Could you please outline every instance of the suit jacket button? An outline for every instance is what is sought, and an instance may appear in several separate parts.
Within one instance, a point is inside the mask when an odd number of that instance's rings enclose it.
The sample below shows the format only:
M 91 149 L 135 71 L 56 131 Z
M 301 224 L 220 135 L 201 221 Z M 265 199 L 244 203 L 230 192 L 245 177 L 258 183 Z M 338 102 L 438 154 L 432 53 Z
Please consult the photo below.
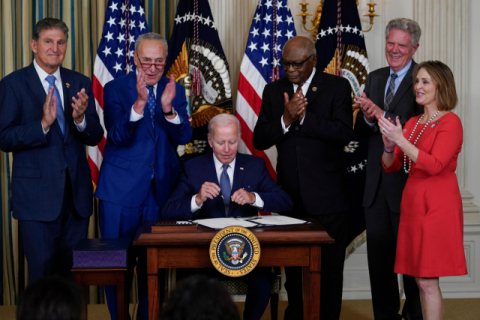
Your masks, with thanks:
M 299 126 L 296 126 L 295 129 L 297 132 L 299 130 Z
M 67 149 L 67 146 L 65 145 L 64 144 L 63 149 Z
M 183 130 L 180 130 L 180 135 L 183 135 Z
M 154 164 L 151 164 L 150 167 L 153 168 L 154 168 Z
M 298 146 L 297 145 L 296 150 L 300 150 L 300 147 Z
M 64 174 L 65 172 L 65 170 L 61 170 L 61 173 Z

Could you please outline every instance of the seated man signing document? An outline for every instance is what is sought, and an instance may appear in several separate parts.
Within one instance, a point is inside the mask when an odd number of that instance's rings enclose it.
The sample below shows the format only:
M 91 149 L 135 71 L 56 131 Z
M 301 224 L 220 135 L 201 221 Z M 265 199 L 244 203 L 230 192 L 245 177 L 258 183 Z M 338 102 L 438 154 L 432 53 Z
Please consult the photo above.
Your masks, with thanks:
M 254 156 L 243 154 L 237 152 L 240 136 L 240 128 L 239 123 L 235 116 L 228 114 L 221 114 L 216 116 L 210 121 L 208 129 L 208 140 L 213 152 L 188 161 L 177 185 L 172 194 L 164 206 L 162 218 L 167 219 L 214 218 L 252 216 L 257 215 L 259 210 L 278 213 L 287 212 L 292 209 L 292 200 L 270 176 L 263 160 Z
M 254 156 L 237 153 L 240 136 L 240 126 L 236 117 L 229 114 L 220 114 L 211 119 L 208 128 L 208 140 L 213 152 L 188 161 L 177 185 L 172 194 L 163 207 L 163 219 L 170 219 L 211 218 L 253 216 L 257 215 L 259 210 L 279 213 L 291 210 L 293 204 L 290 198 L 275 182 L 268 173 L 264 160 Z M 269 302 L 272 283 L 272 275 L 269 268 L 257 268 L 243 278 L 247 283 L 248 289 L 243 317 L 244 320 L 253 320 L 261 318 Z M 179 269 L 176 274 L 181 278 L 198 272 L 212 274 L 204 270 Z

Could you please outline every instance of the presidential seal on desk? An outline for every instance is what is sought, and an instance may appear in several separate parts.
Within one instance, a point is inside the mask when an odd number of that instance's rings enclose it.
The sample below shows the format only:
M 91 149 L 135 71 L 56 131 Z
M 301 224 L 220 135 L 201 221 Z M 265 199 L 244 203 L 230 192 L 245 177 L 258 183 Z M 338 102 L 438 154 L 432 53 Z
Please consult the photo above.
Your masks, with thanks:
M 237 226 L 229 226 L 219 231 L 214 237 L 211 242 L 209 251 L 212 264 L 219 272 L 227 276 L 234 277 L 240 277 L 249 273 L 255 268 L 259 261 L 260 255 L 260 243 L 254 234 L 249 230 L 243 227 Z

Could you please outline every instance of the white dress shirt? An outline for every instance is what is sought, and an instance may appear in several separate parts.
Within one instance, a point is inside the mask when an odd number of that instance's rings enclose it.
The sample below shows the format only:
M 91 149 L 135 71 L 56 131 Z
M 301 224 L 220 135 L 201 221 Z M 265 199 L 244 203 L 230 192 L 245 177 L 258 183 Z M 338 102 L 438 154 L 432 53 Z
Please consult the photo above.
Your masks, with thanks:
M 223 163 L 222 163 L 216 158 L 215 154 L 213 154 L 213 158 L 217 176 L 217 181 L 220 181 L 221 174 L 223 173 Z M 229 177 L 231 187 L 233 186 L 234 172 L 235 165 L 236 161 L 236 157 L 229 165 L 227 169 L 227 173 Z M 251 192 L 255 195 L 256 199 L 254 203 L 249 205 L 254 206 L 258 208 L 263 208 L 264 204 L 264 202 L 261 198 L 256 192 Z M 191 212 L 195 212 L 201 208 L 203 204 L 202 202 L 198 207 L 195 201 L 197 195 L 196 193 L 193 197 L 192 195 L 191 204 Z M 232 195 L 234 194 L 233 193 L 237 190 L 232 190 Z

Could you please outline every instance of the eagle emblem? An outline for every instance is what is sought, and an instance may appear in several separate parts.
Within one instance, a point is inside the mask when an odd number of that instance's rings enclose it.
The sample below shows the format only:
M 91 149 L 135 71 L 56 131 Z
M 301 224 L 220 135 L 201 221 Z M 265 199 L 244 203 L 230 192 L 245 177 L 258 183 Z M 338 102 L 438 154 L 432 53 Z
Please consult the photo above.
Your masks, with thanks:
M 243 253 L 245 245 L 245 244 L 241 239 L 237 238 L 234 238 L 227 241 L 224 243 L 226 251 L 223 255 L 223 259 L 228 262 L 230 262 L 234 265 L 237 265 L 239 263 L 243 263 L 243 260 L 248 256 L 247 252 Z

